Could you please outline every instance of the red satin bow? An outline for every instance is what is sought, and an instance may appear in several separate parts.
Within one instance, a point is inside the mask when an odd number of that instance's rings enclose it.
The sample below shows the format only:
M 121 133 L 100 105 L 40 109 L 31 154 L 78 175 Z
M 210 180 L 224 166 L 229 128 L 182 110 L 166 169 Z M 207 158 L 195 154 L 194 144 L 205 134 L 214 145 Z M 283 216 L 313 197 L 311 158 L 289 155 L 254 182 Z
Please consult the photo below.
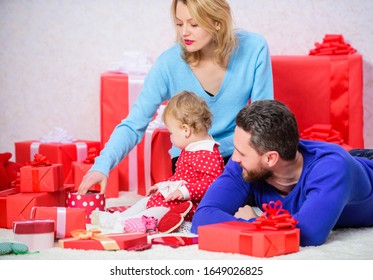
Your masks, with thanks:
M 50 160 L 45 156 L 41 154 L 35 154 L 34 156 L 34 160 L 29 163 L 29 165 L 34 166 L 51 166 L 52 164 Z
M 310 140 L 314 140 L 328 142 L 337 144 L 342 146 L 347 150 L 353 149 L 349 145 L 345 144 L 343 138 L 342 133 L 338 131 L 333 129 L 332 125 L 324 124 L 316 124 L 306 129 L 302 132 L 300 137 L 303 139 Z
M 337 55 L 352 54 L 356 52 L 356 49 L 352 48 L 349 44 L 345 43 L 343 36 L 338 34 L 326 34 L 321 44 L 316 42 L 315 44 L 316 48 L 311 50 L 310 49 L 309 55 Z
M 294 228 L 298 222 L 298 221 L 293 218 L 288 211 L 282 208 L 282 202 L 278 200 L 277 202 L 271 201 L 267 204 L 263 204 L 262 207 L 264 211 L 253 223 L 259 229 L 264 229 L 277 230 L 287 228 Z
M 88 164 L 93 164 L 96 156 L 97 156 L 97 149 L 93 147 L 88 150 L 88 154 L 87 158 L 82 162 Z

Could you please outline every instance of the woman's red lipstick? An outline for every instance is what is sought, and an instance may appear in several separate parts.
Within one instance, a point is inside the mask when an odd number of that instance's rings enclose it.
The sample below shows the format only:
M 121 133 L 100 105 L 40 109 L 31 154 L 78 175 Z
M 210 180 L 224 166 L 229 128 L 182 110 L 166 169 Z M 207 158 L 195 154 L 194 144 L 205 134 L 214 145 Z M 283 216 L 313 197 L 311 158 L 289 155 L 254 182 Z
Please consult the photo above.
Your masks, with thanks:
M 184 41 L 186 45 L 189 45 L 193 44 L 194 41 L 190 40 L 186 40 L 186 38 Z

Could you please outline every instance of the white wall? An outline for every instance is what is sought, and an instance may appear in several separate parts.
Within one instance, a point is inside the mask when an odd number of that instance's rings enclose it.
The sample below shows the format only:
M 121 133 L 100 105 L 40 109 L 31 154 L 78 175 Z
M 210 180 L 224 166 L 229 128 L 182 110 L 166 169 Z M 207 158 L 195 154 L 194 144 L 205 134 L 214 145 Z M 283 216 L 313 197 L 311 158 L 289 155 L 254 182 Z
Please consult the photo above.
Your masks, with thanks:
M 99 107 L 100 74 L 106 71 L 112 63 L 122 60 L 124 50 L 143 50 L 153 59 L 174 42 L 174 30 L 170 18 L 170 0 L 0 0 L 0 152 L 11 151 L 14 155 L 14 142 L 19 141 L 37 139 L 57 127 L 64 128 L 77 139 L 99 140 L 99 126 L 100 122 Z M 263 34 L 269 43 L 271 55 L 307 55 L 309 50 L 314 48 L 314 42 L 321 42 L 326 33 L 342 34 L 347 42 L 357 49 L 364 59 L 364 81 L 365 147 L 373 148 L 373 16 L 373 0 L 229 0 L 235 17 L 236 26 Z

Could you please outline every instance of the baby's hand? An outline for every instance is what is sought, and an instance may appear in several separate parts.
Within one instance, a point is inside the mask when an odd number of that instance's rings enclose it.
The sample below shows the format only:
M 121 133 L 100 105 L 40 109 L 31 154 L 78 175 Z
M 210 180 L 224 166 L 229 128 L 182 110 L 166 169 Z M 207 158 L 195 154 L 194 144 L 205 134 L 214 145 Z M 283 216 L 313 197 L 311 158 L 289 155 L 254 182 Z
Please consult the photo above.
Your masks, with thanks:
M 154 185 L 155 186 L 151 186 L 148 190 L 146 194 L 146 196 L 155 195 L 158 193 L 158 186 Z
M 184 197 L 181 191 L 179 190 L 175 190 L 175 191 L 169 194 L 165 200 L 166 201 L 181 200 L 185 199 L 184 198 Z

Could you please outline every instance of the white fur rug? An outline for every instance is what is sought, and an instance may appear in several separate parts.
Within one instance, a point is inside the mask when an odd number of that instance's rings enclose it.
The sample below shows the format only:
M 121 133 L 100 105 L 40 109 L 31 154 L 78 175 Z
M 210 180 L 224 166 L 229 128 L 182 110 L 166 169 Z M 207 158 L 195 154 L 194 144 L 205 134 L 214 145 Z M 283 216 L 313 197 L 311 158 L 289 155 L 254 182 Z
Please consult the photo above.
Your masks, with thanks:
M 244 255 L 227 253 L 210 252 L 197 249 L 199 245 L 193 245 L 176 248 L 172 248 L 164 245 L 153 245 L 150 249 L 142 251 L 103 251 L 81 250 L 66 249 L 58 248 L 55 242 L 55 247 L 50 249 L 43 250 L 35 254 L 16 255 L 12 254 L 0 256 L 0 260 L 74 260 L 78 259 L 83 260 L 251 260 L 256 258 Z M 358 229 L 346 229 L 333 231 L 328 240 L 324 245 L 316 247 L 301 247 L 299 252 L 270 258 L 272 260 L 282 259 L 283 260 L 373 260 L 373 228 L 362 228 Z M 107 199 L 107 207 L 125 205 L 131 205 L 141 197 L 135 193 L 129 192 L 121 192 L 119 197 L 114 199 Z M 0 228 L 0 242 L 5 241 L 13 241 L 13 234 L 12 230 Z M 173 235 L 194 236 L 192 233 L 179 233 Z M 159 236 L 154 234 L 152 237 Z

